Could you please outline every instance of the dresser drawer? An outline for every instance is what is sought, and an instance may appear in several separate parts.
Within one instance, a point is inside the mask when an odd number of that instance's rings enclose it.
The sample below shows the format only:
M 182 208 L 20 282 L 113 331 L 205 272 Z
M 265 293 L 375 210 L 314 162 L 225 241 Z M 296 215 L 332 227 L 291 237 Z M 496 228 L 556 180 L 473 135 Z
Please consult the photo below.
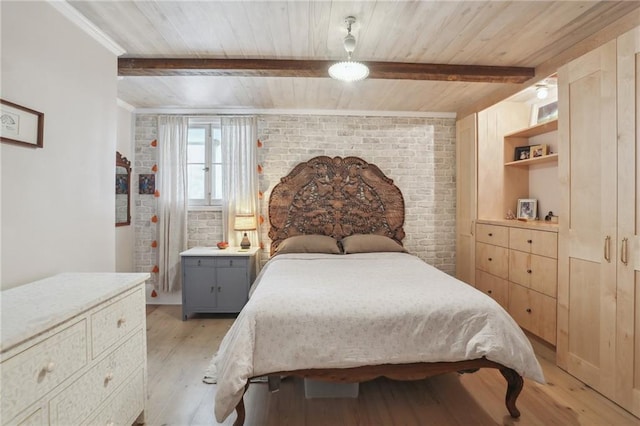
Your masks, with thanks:
M 518 228 L 511 228 L 509 234 L 509 247 L 512 249 L 535 254 L 552 258 L 557 258 L 557 233 L 544 231 Z
M 496 245 L 503 247 L 508 247 L 509 241 L 509 229 L 508 227 L 478 223 L 476 226 L 476 241 L 479 242 Z
M 140 330 L 113 352 L 100 361 L 89 371 L 52 400 L 49 407 L 51 424 L 64 426 L 80 424 L 106 400 L 114 391 L 119 386 L 126 382 L 129 376 L 138 368 L 142 368 L 145 357 L 144 351 L 143 330 Z
M 476 243 L 476 268 L 502 278 L 507 279 L 508 277 L 508 249 L 493 245 L 482 243 Z
M 101 409 L 99 413 L 88 421 L 85 425 L 131 425 L 144 409 L 144 372 L 141 368 L 132 374 L 128 381 L 111 396 L 105 406 Z
M 143 291 L 141 288 L 97 312 L 91 316 L 92 343 L 92 358 L 94 359 L 125 336 L 132 330 L 140 328 L 144 321 L 145 303 Z
M 483 271 L 476 269 L 476 279 L 475 284 L 476 288 L 491 297 L 502 306 L 505 310 L 508 309 L 508 281 L 495 276 Z
M 183 257 L 183 263 L 185 267 L 193 268 L 202 267 L 214 268 L 216 265 L 216 257 Z
M 509 252 L 509 280 L 513 282 L 532 289 L 555 298 L 557 295 L 557 260 L 550 258 L 513 250 Z
M 87 364 L 87 338 L 86 321 L 83 320 L 65 329 L 32 347 L 3 362 L 0 367 L 3 387 L 2 389 L 0 409 L 2 413 L 3 422 L 11 419 L 52 389 L 67 379 Z M 12 386 L 5 386 L 5 384 L 17 384 Z
M 509 307 L 508 311 L 514 319 L 520 326 L 554 345 L 556 344 L 556 312 L 557 308 L 556 299 L 526 288 L 514 283 L 510 283 L 509 290 Z

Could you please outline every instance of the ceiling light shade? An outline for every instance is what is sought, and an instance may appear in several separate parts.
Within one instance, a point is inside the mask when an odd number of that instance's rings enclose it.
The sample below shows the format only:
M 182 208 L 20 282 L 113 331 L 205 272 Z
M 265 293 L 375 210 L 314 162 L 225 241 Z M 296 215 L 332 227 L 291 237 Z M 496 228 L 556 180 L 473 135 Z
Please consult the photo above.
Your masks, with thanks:
M 351 57 L 356 45 L 356 39 L 351 33 L 351 26 L 355 21 L 355 17 L 349 15 L 345 20 L 347 27 L 348 34 L 343 41 L 344 48 L 348 55 L 347 61 L 339 62 L 331 66 L 328 70 L 330 77 L 341 81 L 352 82 L 365 79 L 369 74 L 369 70 L 367 66 L 359 62 L 352 61 Z
M 359 81 L 365 79 L 369 73 L 368 67 L 361 63 L 349 60 L 349 61 L 338 62 L 329 68 L 329 75 L 335 79 L 347 82 Z
M 545 85 L 537 85 L 536 88 L 536 95 L 538 99 L 546 99 L 549 93 L 548 87 Z

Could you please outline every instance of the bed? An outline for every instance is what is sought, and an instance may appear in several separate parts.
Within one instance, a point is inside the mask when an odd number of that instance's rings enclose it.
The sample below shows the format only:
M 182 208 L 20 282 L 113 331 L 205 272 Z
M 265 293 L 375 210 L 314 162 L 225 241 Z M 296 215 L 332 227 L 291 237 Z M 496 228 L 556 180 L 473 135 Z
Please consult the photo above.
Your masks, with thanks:
M 528 340 L 512 318 L 491 298 L 406 252 L 403 246 L 404 202 L 401 191 L 376 166 L 356 157 L 336 158 L 320 156 L 298 165 L 274 187 L 269 200 L 270 239 L 272 255 L 252 287 L 250 299 L 221 343 L 216 359 L 218 385 L 215 400 L 215 417 L 220 423 L 236 410 L 236 425 L 243 425 L 245 414 L 243 397 L 252 378 L 291 376 L 348 383 L 367 381 L 382 376 L 398 380 L 416 380 L 451 372 L 473 372 L 480 368 L 498 369 L 506 380 L 505 405 L 511 417 L 519 417 L 516 401 L 523 386 L 523 376 L 544 383 L 544 377 Z

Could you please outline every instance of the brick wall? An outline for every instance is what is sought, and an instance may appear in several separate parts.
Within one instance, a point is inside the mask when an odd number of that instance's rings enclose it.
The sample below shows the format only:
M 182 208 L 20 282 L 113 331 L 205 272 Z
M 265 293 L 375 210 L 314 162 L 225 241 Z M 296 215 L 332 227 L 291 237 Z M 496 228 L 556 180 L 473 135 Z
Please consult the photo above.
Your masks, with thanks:
M 259 179 L 260 190 L 265 194 L 260 206 L 262 215 L 268 220 L 267 203 L 271 188 L 298 163 L 318 155 L 337 156 L 357 156 L 377 165 L 402 190 L 405 201 L 405 247 L 425 261 L 450 274 L 455 272 L 455 118 L 364 117 L 358 116 L 266 115 L 258 117 L 258 135 L 264 146 L 258 151 L 258 162 L 264 167 Z M 136 207 L 134 221 L 136 235 L 135 264 L 136 271 L 151 271 L 157 260 L 157 254 L 151 243 L 156 237 L 156 224 L 149 219 L 156 213 L 156 199 L 151 195 L 139 195 L 136 190 L 138 175 L 142 173 L 152 173 L 151 169 L 157 161 L 157 150 L 150 143 L 157 138 L 157 115 L 142 114 L 136 116 L 136 149 L 134 173 L 133 197 Z M 221 212 L 191 211 L 188 215 L 188 246 L 211 246 L 222 239 Z M 266 254 L 268 252 L 268 222 L 261 229 Z M 155 283 L 154 273 L 151 282 Z

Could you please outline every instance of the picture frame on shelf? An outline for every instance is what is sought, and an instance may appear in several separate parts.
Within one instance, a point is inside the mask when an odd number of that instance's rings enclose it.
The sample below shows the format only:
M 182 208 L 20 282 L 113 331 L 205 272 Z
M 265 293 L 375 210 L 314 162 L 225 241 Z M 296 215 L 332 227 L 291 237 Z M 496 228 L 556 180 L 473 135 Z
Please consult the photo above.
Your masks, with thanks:
M 537 218 L 537 199 L 518 199 L 517 206 L 517 219 L 533 220 Z
M 558 101 L 554 100 L 545 104 L 535 104 L 532 106 L 531 121 L 531 126 L 553 120 L 558 118 Z
M 528 146 L 523 146 L 517 147 L 515 148 L 514 157 L 514 161 L 517 161 L 529 159 L 531 156 L 531 147 L 527 145 Z
M 534 158 L 541 157 L 547 155 L 548 155 L 548 146 L 545 144 L 538 144 L 540 145 L 536 145 L 530 146 L 530 158 Z
M 0 99 L 0 141 L 8 143 L 36 148 L 43 148 L 44 113 L 39 112 L 2 99 Z

